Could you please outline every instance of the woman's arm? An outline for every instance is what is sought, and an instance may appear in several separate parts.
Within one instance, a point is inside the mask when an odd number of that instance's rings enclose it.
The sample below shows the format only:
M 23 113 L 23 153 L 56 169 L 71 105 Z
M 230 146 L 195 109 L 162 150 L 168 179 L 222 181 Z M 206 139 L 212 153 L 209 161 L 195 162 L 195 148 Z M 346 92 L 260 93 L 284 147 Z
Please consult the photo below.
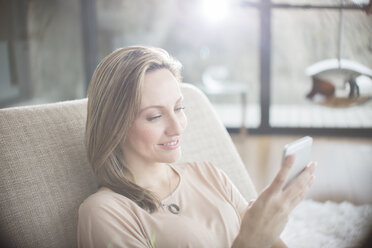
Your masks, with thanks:
M 294 161 L 294 156 L 288 156 L 283 165 L 271 184 L 263 191 L 255 201 L 247 210 L 244 215 L 239 233 L 234 242 L 232 247 L 272 247 L 275 243 L 275 247 L 287 247 L 279 238 L 280 233 L 282 232 L 287 222 L 289 214 L 302 200 L 312 184 L 314 178 L 313 174 L 315 169 L 315 163 L 311 163 L 295 180 L 290 186 L 284 189 L 285 184 L 287 180 L 288 174 Z

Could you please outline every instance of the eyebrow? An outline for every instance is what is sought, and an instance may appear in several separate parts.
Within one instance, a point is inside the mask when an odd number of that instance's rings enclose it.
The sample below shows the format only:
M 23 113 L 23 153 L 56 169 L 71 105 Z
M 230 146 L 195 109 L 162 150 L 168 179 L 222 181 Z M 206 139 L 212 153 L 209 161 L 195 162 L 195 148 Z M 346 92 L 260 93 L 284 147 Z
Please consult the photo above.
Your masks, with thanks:
M 152 105 L 145 107 L 140 110 L 139 113 L 141 113 L 146 110 L 152 108 L 165 108 L 165 106 L 161 105 Z M 179 97 L 181 98 L 178 98 L 176 102 L 175 101 L 176 104 L 181 101 L 183 100 L 183 96 Z

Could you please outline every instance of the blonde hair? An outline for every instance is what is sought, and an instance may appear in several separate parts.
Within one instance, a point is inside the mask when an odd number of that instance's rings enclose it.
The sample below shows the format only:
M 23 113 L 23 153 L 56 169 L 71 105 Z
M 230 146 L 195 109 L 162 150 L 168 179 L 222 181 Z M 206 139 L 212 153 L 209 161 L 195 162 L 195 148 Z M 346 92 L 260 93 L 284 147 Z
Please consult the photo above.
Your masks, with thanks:
M 116 192 L 123 195 L 132 200 L 144 209 L 150 212 L 156 211 L 159 205 L 159 201 L 151 191 L 142 188 L 134 183 L 134 179 L 125 162 L 121 148 L 120 143 L 125 140 L 138 112 L 141 100 L 141 91 L 144 80 L 144 76 L 148 72 L 165 68 L 167 69 L 180 81 L 181 64 L 170 56 L 167 52 L 159 48 L 139 46 L 132 46 L 125 48 L 119 49 L 106 56 L 98 65 L 92 77 L 88 90 L 88 104 L 86 126 L 86 143 L 88 159 L 98 180 L 99 185 L 107 187 Z

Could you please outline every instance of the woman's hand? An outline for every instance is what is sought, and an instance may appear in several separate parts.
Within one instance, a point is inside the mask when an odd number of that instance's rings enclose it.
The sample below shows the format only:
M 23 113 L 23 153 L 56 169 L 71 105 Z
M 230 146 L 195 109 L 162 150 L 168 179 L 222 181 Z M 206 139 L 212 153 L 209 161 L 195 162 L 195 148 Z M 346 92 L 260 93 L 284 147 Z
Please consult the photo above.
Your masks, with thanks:
M 287 222 L 290 212 L 299 204 L 306 194 L 312 184 L 314 177 L 313 173 L 316 165 L 314 162 L 310 163 L 307 167 L 292 183 L 292 184 L 284 189 L 288 175 L 294 161 L 294 156 L 288 156 L 285 160 L 283 165 L 271 184 L 262 192 L 256 200 L 247 210 L 242 220 L 241 228 L 239 234 L 234 242 L 233 247 L 270 247 L 277 241 Z

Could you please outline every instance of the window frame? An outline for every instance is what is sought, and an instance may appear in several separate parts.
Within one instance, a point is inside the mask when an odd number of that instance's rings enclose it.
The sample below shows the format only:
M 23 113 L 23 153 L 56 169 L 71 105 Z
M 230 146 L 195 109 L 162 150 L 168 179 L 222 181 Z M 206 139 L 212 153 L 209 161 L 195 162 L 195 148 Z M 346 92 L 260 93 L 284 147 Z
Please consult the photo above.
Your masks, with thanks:
M 307 128 L 297 127 L 274 127 L 270 126 L 270 108 L 271 104 L 270 100 L 271 92 L 271 60 L 272 56 L 271 49 L 271 28 L 272 9 L 276 9 L 280 8 L 287 9 L 317 9 L 322 10 L 327 9 L 338 10 L 342 9 L 358 11 L 364 11 L 363 6 L 355 5 L 326 5 L 304 4 L 271 3 L 271 0 L 262 0 L 258 2 L 245 1 L 243 0 L 241 4 L 242 7 L 250 7 L 257 8 L 260 14 L 260 96 L 261 118 L 260 126 L 256 128 L 249 128 L 249 134 L 275 134 L 306 135 L 347 136 L 372 137 L 372 128 L 321 128 L 311 127 Z M 228 130 L 232 132 L 238 132 L 240 128 L 229 128 Z

